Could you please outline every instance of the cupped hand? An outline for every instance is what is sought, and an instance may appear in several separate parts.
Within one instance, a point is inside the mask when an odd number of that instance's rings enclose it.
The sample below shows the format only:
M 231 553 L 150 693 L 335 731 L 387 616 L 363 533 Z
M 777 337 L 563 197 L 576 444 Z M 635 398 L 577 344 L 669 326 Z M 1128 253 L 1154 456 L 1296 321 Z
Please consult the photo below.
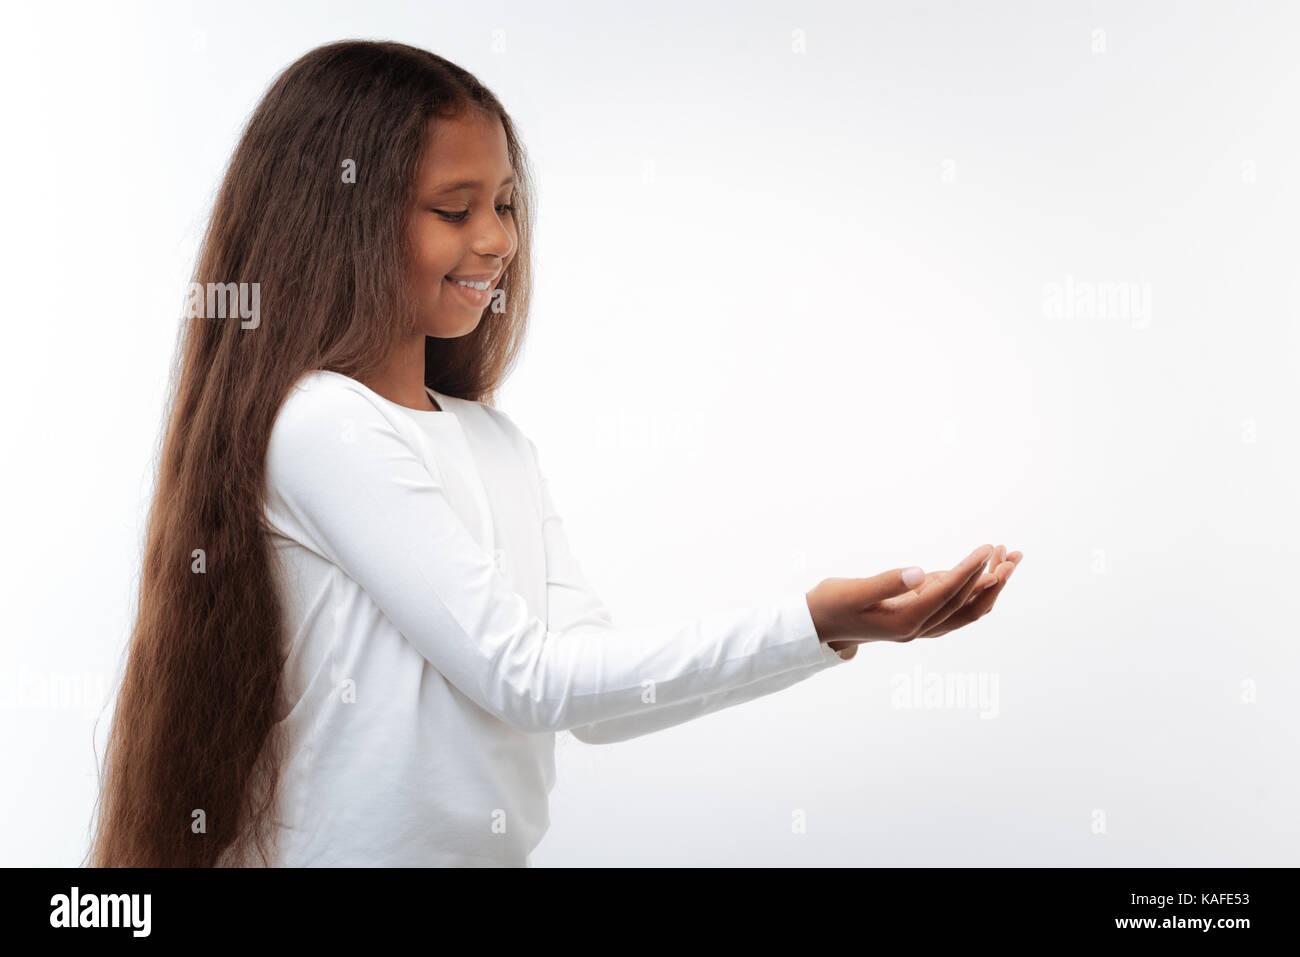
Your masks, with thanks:
M 920 575 L 919 569 L 911 572 L 921 578 L 912 584 L 902 576 L 906 568 L 898 568 L 867 578 L 828 578 L 806 595 L 818 636 L 836 651 L 870 641 L 908 642 L 918 637 L 933 637 L 954 630 L 987 614 L 1023 555 L 1019 552 L 1007 553 L 1004 546 L 981 546 L 950 570 Z M 984 572 L 985 564 L 991 560 L 990 571 Z
M 998 545 L 990 559 L 987 571 L 982 572 L 964 604 L 943 620 L 930 622 L 925 631 L 914 637 L 936 637 L 975 621 L 989 612 L 1024 555 L 1019 551 L 1007 553 L 1005 545 Z M 929 587 L 938 587 L 943 573 L 929 572 L 917 591 Z M 894 599 L 886 599 L 886 603 Z

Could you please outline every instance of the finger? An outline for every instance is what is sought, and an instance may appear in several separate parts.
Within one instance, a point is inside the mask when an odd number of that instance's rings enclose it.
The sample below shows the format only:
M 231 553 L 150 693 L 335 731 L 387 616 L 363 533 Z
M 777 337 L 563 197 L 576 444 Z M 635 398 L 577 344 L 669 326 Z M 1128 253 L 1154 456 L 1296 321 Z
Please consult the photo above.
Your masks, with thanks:
M 942 582 L 942 577 L 945 573 L 932 571 L 924 574 L 922 582 L 910 591 L 901 595 L 878 602 L 871 610 L 875 611 L 882 610 L 892 613 L 903 613 L 913 606 L 918 599 L 927 596 L 933 588 L 938 587 Z
M 1014 564 L 1005 562 L 995 571 L 993 581 L 988 585 L 973 595 L 967 605 L 974 613 L 974 617 L 978 617 L 989 612 L 1014 569 Z
M 909 592 L 926 579 L 924 571 L 919 566 L 903 566 L 863 579 L 861 583 L 861 600 L 865 608 L 888 598 Z
M 922 631 L 942 620 L 962 605 L 982 572 L 985 563 L 992 553 L 991 547 L 986 545 L 978 548 L 949 572 L 941 576 L 941 584 L 907 611 L 913 618 L 912 627 L 907 629 L 909 633 Z
M 918 637 L 927 638 L 939 637 L 973 622 L 977 616 L 972 611 L 969 604 L 942 621 L 929 627 Z
M 996 567 L 989 582 L 974 592 L 963 607 L 946 618 L 929 624 L 919 637 L 936 637 L 971 623 L 990 612 L 998 597 L 1015 569 L 1020 557 L 1019 553 L 1012 553 L 1016 558 L 1009 558 Z
M 1005 580 L 1006 575 L 1011 570 L 1015 568 L 1015 562 L 1009 560 L 1005 560 L 998 564 L 992 566 L 991 575 L 989 582 L 990 585 L 997 584 Z
M 983 578 L 982 566 L 977 566 L 976 571 L 963 583 L 952 597 L 930 615 L 924 619 L 921 626 L 922 630 L 928 630 L 940 625 L 951 616 L 959 611 L 965 606 Z
M 972 601 L 982 596 L 984 592 L 1005 581 L 1006 576 L 1016 565 L 1023 556 L 1020 551 L 1007 553 L 1004 546 L 999 546 L 989 563 L 989 572 L 981 578 L 974 589 Z
M 999 579 L 1002 569 L 998 569 L 988 583 L 969 593 L 965 603 L 960 607 L 945 617 L 936 616 L 934 620 L 927 623 L 925 631 L 918 637 L 937 637 L 970 624 L 990 611 L 998 595 L 1005 583 L 1005 578 Z
M 1003 562 L 995 571 L 995 578 L 992 585 L 977 593 L 970 602 L 970 606 L 975 613 L 975 617 L 979 617 L 988 612 L 1007 583 L 1017 567 L 1017 562 L 1008 560 Z

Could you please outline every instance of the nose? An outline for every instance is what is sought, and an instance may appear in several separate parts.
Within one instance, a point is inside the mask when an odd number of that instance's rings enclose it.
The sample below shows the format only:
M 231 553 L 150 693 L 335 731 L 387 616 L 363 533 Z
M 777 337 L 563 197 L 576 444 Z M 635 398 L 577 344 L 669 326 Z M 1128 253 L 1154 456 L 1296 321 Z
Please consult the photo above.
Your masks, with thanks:
M 478 226 L 471 244 L 473 251 L 478 255 L 495 257 L 505 259 L 513 253 L 516 240 L 514 231 L 510 224 L 493 209 L 491 214 L 478 217 Z

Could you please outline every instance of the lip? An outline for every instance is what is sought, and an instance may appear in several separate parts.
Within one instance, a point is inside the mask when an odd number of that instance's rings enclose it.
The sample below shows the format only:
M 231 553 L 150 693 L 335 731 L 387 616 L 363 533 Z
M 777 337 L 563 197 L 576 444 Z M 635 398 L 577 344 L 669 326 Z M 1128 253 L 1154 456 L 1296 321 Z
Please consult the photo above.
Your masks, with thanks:
M 489 285 L 487 289 L 480 291 L 461 285 L 454 281 L 449 275 L 445 279 L 453 289 L 455 294 L 467 305 L 480 310 L 486 306 L 491 300 L 495 287 L 494 283 Z M 491 280 L 491 275 L 478 280 L 466 278 L 465 281 L 478 281 Z
M 494 272 L 492 273 L 473 275 L 453 275 L 449 274 L 445 277 L 454 281 L 479 282 L 489 280 L 494 280 L 498 277 L 498 273 Z

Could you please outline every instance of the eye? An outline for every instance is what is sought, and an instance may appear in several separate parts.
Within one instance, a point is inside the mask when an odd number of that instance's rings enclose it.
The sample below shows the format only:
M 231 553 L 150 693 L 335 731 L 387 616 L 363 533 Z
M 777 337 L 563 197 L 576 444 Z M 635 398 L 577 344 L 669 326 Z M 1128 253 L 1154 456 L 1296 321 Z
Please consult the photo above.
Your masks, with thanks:
M 455 211 L 450 211 L 434 209 L 433 211 L 449 222 L 458 223 L 462 222 L 468 217 L 469 210 Z M 497 204 L 496 208 L 500 214 L 513 214 L 516 208 L 514 204 Z

